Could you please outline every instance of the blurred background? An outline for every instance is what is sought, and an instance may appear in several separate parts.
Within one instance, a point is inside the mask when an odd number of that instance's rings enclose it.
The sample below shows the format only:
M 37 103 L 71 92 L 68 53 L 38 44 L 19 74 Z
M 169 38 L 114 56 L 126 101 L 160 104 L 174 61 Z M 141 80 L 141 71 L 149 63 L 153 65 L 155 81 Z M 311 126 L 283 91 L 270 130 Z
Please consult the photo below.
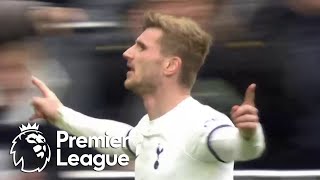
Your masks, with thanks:
M 320 0 L 314 0 L 181 0 L 52 0 L 40 1 L 18 0 L 0 0 L 0 91 L 0 179 L 91 179 L 95 177 L 85 170 L 92 170 L 92 167 L 56 167 L 56 128 L 42 121 L 39 130 L 43 132 L 51 148 L 52 159 L 43 173 L 19 173 L 19 168 L 14 167 L 9 151 L 15 136 L 19 134 L 18 126 L 27 122 L 33 111 L 30 105 L 31 97 L 40 93 L 31 86 L 31 74 L 39 77 L 55 92 L 65 105 L 90 116 L 107 119 L 114 119 L 135 126 L 145 112 L 140 99 L 124 89 L 123 83 L 127 69 L 122 54 L 126 48 L 133 44 L 136 37 L 141 31 L 140 23 L 144 11 L 149 10 L 190 17 L 200 23 L 214 38 L 214 45 L 199 75 L 198 80 L 193 90 L 193 96 L 201 101 L 228 115 L 232 105 L 240 103 L 246 88 L 252 82 L 257 84 L 256 102 L 266 136 L 267 148 L 262 157 L 253 161 L 236 163 L 235 167 L 238 173 L 247 170 L 275 170 L 280 173 L 289 170 L 287 175 L 281 176 L 268 171 L 259 175 L 238 175 L 235 179 L 320 179 L 320 157 L 320 110 L 320 27 Z M 80 154 L 97 153 L 94 149 L 69 149 L 63 146 L 63 161 L 72 153 Z M 69 171 L 84 172 L 81 177 L 60 175 Z M 22 144 L 18 148 L 26 154 L 34 153 Z M 125 168 L 106 168 L 106 172 L 110 170 L 133 170 L 133 165 Z M 303 170 L 314 170 L 310 175 Z M 99 179 L 110 179 L 107 172 L 105 177 Z M 264 178 L 263 174 L 273 176 Z

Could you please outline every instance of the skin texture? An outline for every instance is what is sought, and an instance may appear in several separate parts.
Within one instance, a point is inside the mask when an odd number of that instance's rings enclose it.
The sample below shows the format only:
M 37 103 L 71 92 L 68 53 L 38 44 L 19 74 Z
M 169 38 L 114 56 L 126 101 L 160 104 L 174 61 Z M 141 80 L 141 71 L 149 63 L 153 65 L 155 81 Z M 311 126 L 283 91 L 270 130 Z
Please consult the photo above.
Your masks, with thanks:
M 151 93 L 156 90 L 157 86 L 161 85 L 162 81 L 160 77 L 161 77 L 161 67 L 164 62 L 164 56 L 160 52 L 160 46 L 158 42 L 163 33 L 159 29 L 151 28 L 141 34 L 137 39 L 135 44 L 128 49 L 122 54 L 127 61 L 127 66 L 130 70 L 127 74 L 127 78 L 124 83 L 125 87 L 130 90 L 140 95 Z

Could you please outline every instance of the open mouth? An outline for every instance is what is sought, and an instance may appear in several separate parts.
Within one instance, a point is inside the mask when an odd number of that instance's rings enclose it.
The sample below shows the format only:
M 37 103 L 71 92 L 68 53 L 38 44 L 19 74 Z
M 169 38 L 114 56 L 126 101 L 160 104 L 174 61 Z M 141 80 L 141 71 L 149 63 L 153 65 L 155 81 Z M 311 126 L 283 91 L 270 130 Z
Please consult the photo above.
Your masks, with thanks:
M 131 65 L 127 65 L 128 71 L 129 72 L 133 72 L 134 71 L 134 67 Z

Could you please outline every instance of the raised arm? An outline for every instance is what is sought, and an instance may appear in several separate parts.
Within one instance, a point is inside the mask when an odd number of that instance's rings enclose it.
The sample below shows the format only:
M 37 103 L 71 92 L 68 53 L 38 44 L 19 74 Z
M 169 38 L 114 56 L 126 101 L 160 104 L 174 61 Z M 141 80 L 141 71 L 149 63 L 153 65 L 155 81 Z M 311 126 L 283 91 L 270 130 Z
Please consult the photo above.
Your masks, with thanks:
M 133 127 L 129 125 L 119 122 L 112 120 L 105 120 L 93 118 L 82 114 L 64 106 L 54 93 L 40 80 L 34 77 L 32 79 L 33 84 L 41 91 L 42 97 L 33 97 L 32 104 L 36 113 L 29 119 L 32 120 L 41 118 L 48 120 L 52 124 L 74 135 L 79 136 L 103 136 L 107 135 L 110 137 L 114 137 L 119 138 L 128 139 L 132 137 L 132 133 L 128 134 Z M 113 154 L 120 154 L 127 153 L 130 157 L 135 156 L 130 151 L 129 145 L 129 141 L 125 143 L 127 147 L 114 149 L 112 148 L 98 148 L 98 150 L 104 153 Z
M 233 122 L 236 127 L 229 126 L 225 126 L 220 128 L 216 128 L 215 133 L 210 135 L 209 139 L 209 143 L 212 151 L 216 153 L 217 158 L 221 161 L 225 161 L 226 162 L 235 160 L 236 161 L 241 161 L 254 159 L 260 156 L 263 152 L 265 148 L 265 144 L 263 132 L 261 125 L 259 121 L 258 112 L 257 108 L 255 106 L 255 93 L 256 85 L 252 84 L 247 88 L 243 103 L 239 106 L 240 105 L 233 106 L 231 113 L 231 117 Z
M 191 140 L 187 145 L 186 150 L 191 156 L 198 160 L 210 162 L 218 161 L 225 163 L 235 161 L 241 161 L 254 159 L 260 156 L 263 152 L 265 148 L 264 134 L 261 126 L 259 122 L 258 111 L 255 107 L 254 102 L 255 85 L 250 85 L 247 90 L 244 101 L 240 106 L 237 105 L 232 108 L 231 115 L 233 122 L 225 115 L 216 111 L 208 117 L 206 119 L 210 118 L 214 120 L 208 120 L 194 130 Z

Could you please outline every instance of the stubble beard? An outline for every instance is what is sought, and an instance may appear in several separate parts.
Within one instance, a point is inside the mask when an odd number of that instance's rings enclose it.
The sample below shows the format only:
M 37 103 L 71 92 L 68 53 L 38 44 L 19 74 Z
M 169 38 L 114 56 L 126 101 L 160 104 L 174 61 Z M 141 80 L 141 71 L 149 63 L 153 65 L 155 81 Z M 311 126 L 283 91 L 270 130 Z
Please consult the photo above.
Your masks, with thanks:
M 139 84 L 132 79 L 127 78 L 124 83 L 124 85 L 125 89 L 126 89 L 136 94 L 139 94 L 137 93 L 139 88 Z
M 135 81 L 131 79 L 131 80 L 127 78 L 124 83 L 125 88 L 130 91 L 139 96 L 146 95 L 144 94 L 149 94 L 153 92 L 155 88 L 154 85 L 146 83 L 147 82 L 141 81 L 142 82 Z

